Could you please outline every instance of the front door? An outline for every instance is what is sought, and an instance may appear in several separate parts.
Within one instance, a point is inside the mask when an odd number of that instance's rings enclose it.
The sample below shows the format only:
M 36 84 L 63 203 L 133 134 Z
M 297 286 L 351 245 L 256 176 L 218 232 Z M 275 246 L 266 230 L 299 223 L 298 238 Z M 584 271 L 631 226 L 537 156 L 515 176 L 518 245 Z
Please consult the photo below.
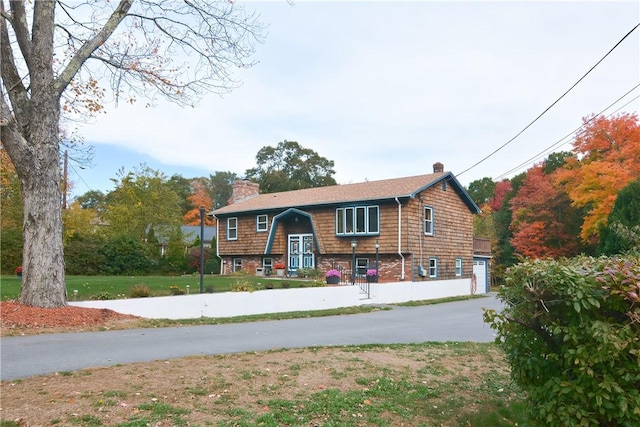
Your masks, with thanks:
M 289 275 L 296 275 L 297 270 L 300 268 L 315 268 L 315 261 L 313 251 L 313 234 L 292 234 L 288 236 L 288 245 L 289 251 L 288 255 L 289 263 L 288 262 Z

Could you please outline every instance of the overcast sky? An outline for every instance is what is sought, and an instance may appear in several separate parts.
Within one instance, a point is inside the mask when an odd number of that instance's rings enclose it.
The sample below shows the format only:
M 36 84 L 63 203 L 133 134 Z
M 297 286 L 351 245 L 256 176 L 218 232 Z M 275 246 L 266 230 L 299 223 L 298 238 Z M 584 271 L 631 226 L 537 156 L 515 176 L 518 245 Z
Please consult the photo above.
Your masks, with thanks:
M 187 178 L 206 176 L 217 171 L 230 171 L 243 175 L 245 170 L 255 166 L 255 156 L 262 147 L 291 139 L 335 162 L 336 181 L 348 183 L 432 173 L 432 163 L 441 162 L 466 186 L 475 179 L 511 177 L 543 159 L 528 160 L 555 144 L 554 151 L 569 150 L 571 139 L 561 139 L 581 126 L 583 117 L 602 111 L 640 83 L 640 28 L 636 30 L 567 95 L 518 138 L 475 167 L 465 171 L 514 137 L 575 83 L 640 22 L 640 1 L 544 2 L 513 1 L 315 2 L 298 1 L 240 2 L 249 10 L 256 10 L 269 27 L 266 40 L 256 48 L 257 65 L 234 74 L 244 85 L 225 96 L 208 95 L 194 108 L 182 108 L 163 101 L 155 108 L 144 108 L 145 102 L 108 108 L 108 114 L 80 130 L 86 141 L 97 149 L 93 168 L 81 170 L 76 164 L 70 171 L 75 196 L 90 190 L 112 191 L 117 169 L 131 170 L 142 162 L 169 175 L 178 173 Z M 604 113 L 639 111 L 638 87 Z

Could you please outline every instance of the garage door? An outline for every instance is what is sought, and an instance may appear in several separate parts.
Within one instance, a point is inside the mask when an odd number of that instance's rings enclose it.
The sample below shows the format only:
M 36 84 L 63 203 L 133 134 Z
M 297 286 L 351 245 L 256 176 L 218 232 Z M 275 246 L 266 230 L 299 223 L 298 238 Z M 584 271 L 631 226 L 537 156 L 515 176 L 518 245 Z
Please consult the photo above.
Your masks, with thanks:
M 473 272 L 476 277 L 476 289 L 474 293 L 487 293 L 487 264 L 486 260 L 474 260 L 473 264 Z

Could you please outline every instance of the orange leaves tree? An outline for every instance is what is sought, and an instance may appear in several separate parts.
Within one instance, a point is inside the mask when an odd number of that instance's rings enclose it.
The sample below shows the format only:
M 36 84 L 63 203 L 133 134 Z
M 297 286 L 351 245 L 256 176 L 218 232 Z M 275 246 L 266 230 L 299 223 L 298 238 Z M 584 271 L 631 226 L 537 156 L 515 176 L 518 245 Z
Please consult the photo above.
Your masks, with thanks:
M 25 304 L 44 307 L 64 306 L 66 302 L 60 184 L 61 176 L 58 132 L 62 115 L 81 112 L 88 114 L 100 112 L 102 100 L 109 98 L 100 85 L 105 81 L 114 99 L 132 100 L 141 96 L 156 99 L 158 95 L 182 104 L 190 105 L 206 92 L 225 92 L 237 85 L 230 73 L 231 68 L 250 66 L 255 42 L 260 41 L 263 28 L 256 17 L 229 1 L 209 1 L 123 0 L 108 2 L 86 2 L 0 0 L 0 69 L 1 75 L 0 120 L 2 145 L 15 166 L 22 190 L 24 247 L 23 252 L 23 284 L 20 301 Z
M 578 215 L 569 205 L 569 199 L 562 189 L 553 186 L 553 175 L 545 174 L 543 165 L 536 165 L 528 170 L 518 193 L 511 201 L 512 218 L 511 227 L 513 234 L 511 242 L 517 253 L 527 257 L 538 258 L 569 256 L 576 255 L 579 245 L 577 230 L 572 230 L 571 225 L 573 221 Z
M 201 180 L 196 179 L 192 181 L 191 185 L 192 189 L 192 193 L 188 198 L 189 203 L 192 208 L 185 215 L 183 221 L 185 225 L 200 225 L 201 221 L 200 206 L 205 208 L 204 226 L 210 226 L 214 225 L 213 219 L 205 215 L 212 210 L 212 201 L 205 185 Z
M 564 167 L 557 171 L 557 183 L 563 187 L 571 199 L 574 206 L 587 208 L 580 234 L 583 241 L 594 243 L 598 241 L 600 228 L 606 225 L 607 218 L 614 205 L 618 192 L 631 182 L 640 177 L 640 128 L 637 115 L 621 114 L 610 118 L 598 116 L 583 119 L 584 125 L 573 143 L 573 150 L 577 157 L 568 159 Z

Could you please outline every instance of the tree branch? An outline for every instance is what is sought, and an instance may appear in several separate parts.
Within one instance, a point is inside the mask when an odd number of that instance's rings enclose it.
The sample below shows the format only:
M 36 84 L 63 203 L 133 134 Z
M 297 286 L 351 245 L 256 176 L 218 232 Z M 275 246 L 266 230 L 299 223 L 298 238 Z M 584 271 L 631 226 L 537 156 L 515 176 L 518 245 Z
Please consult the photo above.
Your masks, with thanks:
M 121 0 L 120 2 L 103 27 L 95 36 L 85 42 L 76 53 L 55 81 L 55 89 L 59 96 L 60 96 L 85 62 L 91 55 L 97 49 L 110 37 L 122 21 L 126 16 L 133 3 L 133 0 Z
M 14 116 L 18 121 L 18 125 L 23 131 L 28 128 L 28 114 L 30 102 L 28 91 L 23 84 L 15 62 L 9 36 L 7 24 L 5 19 L 0 19 L 0 71 L 3 84 L 14 112 Z M 6 104 L 3 109 L 3 114 L 10 114 L 11 109 Z M 5 12 L 3 2 L 0 0 L 0 11 Z M 7 117 L 3 117 L 3 123 Z
M 16 38 L 24 59 L 30 70 L 31 67 L 31 58 L 32 44 L 29 36 L 29 32 L 25 9 L 23 1 L 9 1 L 12 14 L 11 24 L 15 34 Z

